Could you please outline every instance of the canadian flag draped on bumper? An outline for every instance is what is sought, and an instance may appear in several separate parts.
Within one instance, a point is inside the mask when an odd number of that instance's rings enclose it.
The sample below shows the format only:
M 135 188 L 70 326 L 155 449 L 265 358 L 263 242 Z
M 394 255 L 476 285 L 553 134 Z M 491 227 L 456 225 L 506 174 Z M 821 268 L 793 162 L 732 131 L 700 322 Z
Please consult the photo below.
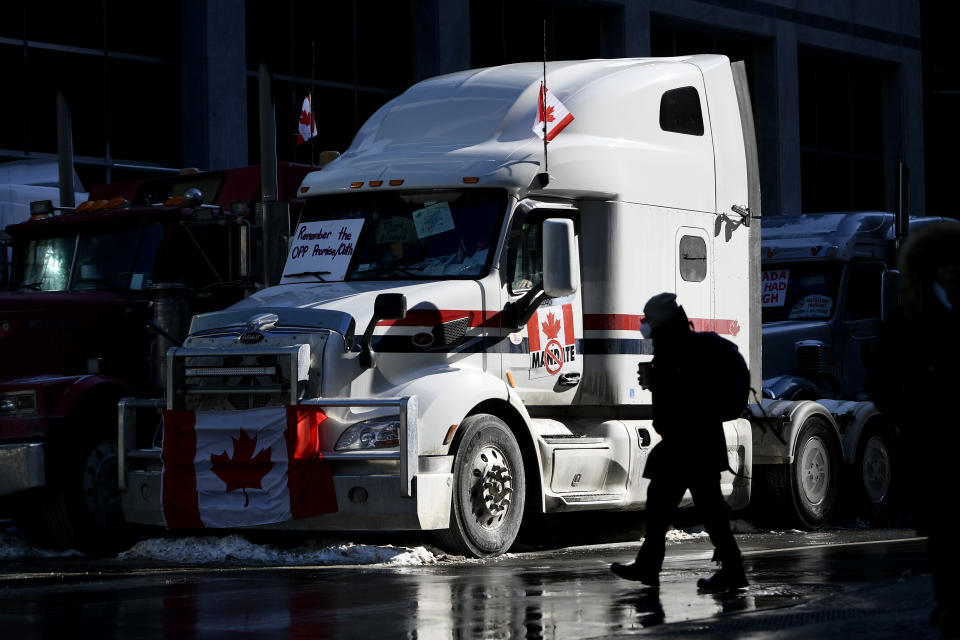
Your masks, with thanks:
M 574 120 L 574 116 L 567 109 L 559 99 L 546 88 L 542 83 L 538 93 L 539 97 L 536 117 L 532 129 L 540 138 L 544 140 L 544 117 L 546 121 L 546 141 L 548 142 L 554 139 L 568 124 Z
M 162 494 L 163 515 L 168 528 L 226 528 L 269 524 L 336 511 L 337 505 L 330 468 L 318 452 L 318 425 L 327 418 L 317 407 L 287 406 L 238 411 L 164 411 Z

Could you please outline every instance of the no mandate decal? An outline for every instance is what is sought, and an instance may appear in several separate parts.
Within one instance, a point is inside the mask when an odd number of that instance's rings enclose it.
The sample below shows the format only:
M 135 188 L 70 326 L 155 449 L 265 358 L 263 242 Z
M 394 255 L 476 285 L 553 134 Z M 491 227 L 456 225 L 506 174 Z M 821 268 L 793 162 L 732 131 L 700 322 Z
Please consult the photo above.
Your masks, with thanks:
M 530 368 L 530 378 L 533 379 L 559 375 L 565 370 L 572 369 L 576 359 L 575 346 L 575 336 L 572 304 L 566 304 L 539 308 L 527 323 L 528 333 Z

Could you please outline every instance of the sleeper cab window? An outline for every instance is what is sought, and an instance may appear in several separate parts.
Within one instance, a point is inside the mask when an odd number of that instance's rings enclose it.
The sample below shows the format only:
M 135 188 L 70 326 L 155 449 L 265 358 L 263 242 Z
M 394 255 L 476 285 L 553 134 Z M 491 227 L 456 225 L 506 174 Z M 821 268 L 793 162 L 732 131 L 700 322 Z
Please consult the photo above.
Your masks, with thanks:
M 683 235 L 679 244 L 679 267 L 681 278 L 688 282 L 701 282 L 706 278 L 707 268 L 707 254 L 705 241 L 699 236 Z
M 666 91 L 661 97 L 659 117 L 660 128 L 664 131 L 699 136 L 704 135 L 704 128 L 699 93 L 695 87 L 689 86 Z

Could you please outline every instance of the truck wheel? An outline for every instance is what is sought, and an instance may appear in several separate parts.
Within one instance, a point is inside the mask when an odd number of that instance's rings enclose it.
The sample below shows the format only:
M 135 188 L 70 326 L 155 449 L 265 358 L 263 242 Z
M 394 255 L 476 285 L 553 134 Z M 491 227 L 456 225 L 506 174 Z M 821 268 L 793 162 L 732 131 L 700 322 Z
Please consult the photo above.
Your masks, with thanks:
M 862 436 L 858 445 L 854 468 L 856 476 L 856 489 L 860 514 L 871 519 L 883 512 L 886 508 L 890 497 L 893 477 L 893 459 L 889 436 L 881 429 L 872 429 Z
M 57 463 L 60 468 L 49 473 L 50 483 L 24 502 L 15 514 L 15 520 L 29 539 L 38 543 L 63 548 L 72 548 L 95 554 L 116 552 L 126 540 L 118 483 L 117 454 L 116 444 L 108 440 L 87 445 L 86 454 L 71 461 L 62 459 Z
M 441 546 L 455 553 L 476 557 L 496 556 L 508 550 L 513 543 L 519 530 L 524 509 L 525 479 L 521 454 L 515 438 L 504 422 L 495 416 L 488 414 L 476 414 L 463 421 L 454 459 L 454 482 L 449 529 L 438 533 Z
M 827 522 L 833 511 L 837 500 L 840 468 L 840 458 L 837 444 L 828 424 L 818 417 L 813 416 L 805 421 L 798 435 L 794 451 L 794 462 L 789 465 L 777 465 L 770 475 L 771 491 L 785 509 L 787 517 L 798 527 L 809 530 L 819 528 Z

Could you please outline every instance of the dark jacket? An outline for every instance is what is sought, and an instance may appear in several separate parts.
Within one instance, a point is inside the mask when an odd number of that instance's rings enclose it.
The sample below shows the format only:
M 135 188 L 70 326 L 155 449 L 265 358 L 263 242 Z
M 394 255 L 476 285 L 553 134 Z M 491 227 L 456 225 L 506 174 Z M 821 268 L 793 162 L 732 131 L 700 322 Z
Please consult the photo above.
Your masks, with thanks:
M 654 329 L 652 336 L 654 343 L 654 356 L 650 387 L 653 398 L 653 426 L 663 439 L 653 449 L 644 469 L 644 477 L 652 479 L 701 474 L 713 476 L 728 468 L 726 445 L 721 421 L 710 413 L 705 403 L 697 401 L 698 396 L 703 397 L 701 390 L 711 383 L 709 372 L 712 368 L 695 347 L 695 337 L 682 307 L 673 320 Z

